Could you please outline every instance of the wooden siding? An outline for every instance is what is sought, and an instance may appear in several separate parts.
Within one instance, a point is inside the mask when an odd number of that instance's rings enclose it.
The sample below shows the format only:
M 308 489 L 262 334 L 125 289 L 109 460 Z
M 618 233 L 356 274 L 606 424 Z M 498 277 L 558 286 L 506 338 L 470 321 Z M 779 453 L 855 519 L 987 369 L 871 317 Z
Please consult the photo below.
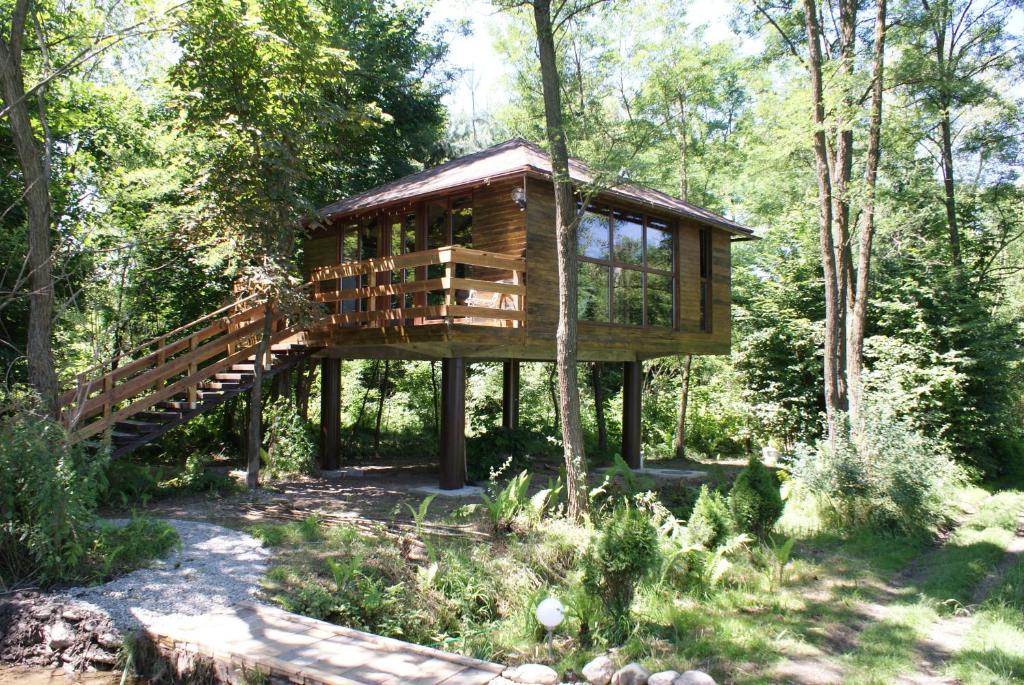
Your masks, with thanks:
M 330 233 L 305 239 L 303 256 L 304 278 L 308 281 L 313 270 L 319 267 L 333 265 L 338 263 L 338 248 L 336 231 L 332 230 Z

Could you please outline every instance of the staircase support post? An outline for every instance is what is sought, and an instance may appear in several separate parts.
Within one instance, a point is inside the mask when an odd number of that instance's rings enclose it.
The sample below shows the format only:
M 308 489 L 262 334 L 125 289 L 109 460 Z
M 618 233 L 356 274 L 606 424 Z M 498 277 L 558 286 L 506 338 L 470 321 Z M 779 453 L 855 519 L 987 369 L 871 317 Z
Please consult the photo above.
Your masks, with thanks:
M 622 458 L 631 469 L 638 469 L 642 467 L 641 450 L 641 419 L 642 385 L 643 374 L 642 363 L 638 361 L 624 362 L 622 434 Z
M 442 399 L 440 447 L 440 487 L 447 490 L 458 489 L 464 486 L 466 471 L 465 440 L 465 360 L 460 358 L 446 358 L 442 360 L 442 380 L 441 385 Z
M 503 364 L 503 391 L 502 414 L 502 428 L 510 430 L 517 429 L 519 424 L 519 401 L 520 369 L 519 360 L 506 360 Z
M 340 395 L 341 385 L 340 381 L 341 363 L 340 359 L 324 358 L 321 361 L 320 463 L 322 468 L 328 470 L 335 470 L 339 468 L 340 462 L 340 435 L 341 431 L 340 410 Z

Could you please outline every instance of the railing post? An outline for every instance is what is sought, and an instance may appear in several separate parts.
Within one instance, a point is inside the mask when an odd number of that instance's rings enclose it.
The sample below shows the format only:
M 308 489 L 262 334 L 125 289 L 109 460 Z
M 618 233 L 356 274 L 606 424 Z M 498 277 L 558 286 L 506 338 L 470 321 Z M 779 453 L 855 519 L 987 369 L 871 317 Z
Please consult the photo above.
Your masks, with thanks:
M 109 420 L 112 413 L 112 401 L 113 379 L 110 373 L 104 375 L 103 380 L 103 392 L 104 396 L 103 411 L 103 421 Z
M 268 303 L 265 308 L 264 313 L 265 319 L 270 319 L 268 328 L 266 320 L 264 330 L 267 338 L 264 353 L 261 362 L 265 371 L 272 369 L 272 335 L 274 331 L 275 322 L 271 318 L 273 314 L 272 306 Z
M 451 307 L 455 305 L 455 295 L 454 284 L 455 270 L 454 257 L 449 250 L 449 255 L 445 264 L 445 278 L 447 279 L 448 285 L 445 291 L 445 303 L 446 307 Z M 446 309 L 446 320 L 450 325 L 453 321 L 453 315 Z
M 187 390 L 187 399 L 190 409 L 196 409 L 198 397 L 197 394 L 197 384 L 193 383 L 188 385 Z M 189 337 L 189 346 L 190 354 L 194 352 L 198 346 L 198 342 L 197 338 L 194 334 Z M 187 373 L 189 377 L 197 373 L 197 363 L 193 360 L 188 364 Z
M 162 335 L 157 338 L 157 356 L 156 367 L 160 368 L 167 362 L 165 348 L 167 339 L 166 335 Z M 165 381 L 158 380 L 152 387 L 152 391 L 156 391 L 165 385 Z

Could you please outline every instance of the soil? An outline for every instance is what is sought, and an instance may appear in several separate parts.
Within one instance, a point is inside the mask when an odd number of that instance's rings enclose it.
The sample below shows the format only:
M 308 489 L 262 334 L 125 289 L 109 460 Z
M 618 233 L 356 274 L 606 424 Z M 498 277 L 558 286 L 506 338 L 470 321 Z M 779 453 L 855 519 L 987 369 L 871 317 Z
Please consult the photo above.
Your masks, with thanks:
M 121 673 L 117 671 L 109 671 L 81 673 L 69 673 L 62 668 L 50 668 L 15 666 L 0 666 L 0 685 L 120 685 Z M 132 679 L 128 682 L 138 683 L 139 681 Z
M 111 671 L 115 666 L 122 639 L 109 616 L 62 596 L 44 594 L 32 591 L 24 591 L 0 597 L 0 661 L 27 666 L 37 666 L 70 671 Z

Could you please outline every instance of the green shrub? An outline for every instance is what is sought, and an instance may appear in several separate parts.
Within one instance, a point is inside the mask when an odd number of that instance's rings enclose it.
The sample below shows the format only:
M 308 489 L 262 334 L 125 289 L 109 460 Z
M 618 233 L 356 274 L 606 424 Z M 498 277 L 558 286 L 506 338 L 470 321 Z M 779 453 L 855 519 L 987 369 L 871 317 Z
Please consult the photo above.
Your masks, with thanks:
M 127 524 L 121 525 L 104 522 L 99 525 L 94 547 L 90 553 L 92 570 L 89 574 L 89 580 L 98 582 L 126 573 L 143 566 L 151 560 L 164 557 L 174 547 L 180 544 L 179 537 L 175 529 L 168 523 L 145 516 L 133 516 Z
M 83 563 L 95 537 L 94 514 L 99 495 L 104 486 L 103 473 L 107 458 L 105 450 L 90 455 L 82 445 L 69 446 L 62 426 L 45 415 L 37 399 L 28 393 L 17 392 L 0 399 L 0 585 L 9 586 L 30 579 L 43 583 L 73 579 Z
M 728 505 L 724 497 L 718 492 L 702 485 L 691 515 L 687 524 L 687 539 L 689 544 L 699 546 L 709 550 L 714 549 L 726 541 L 732 530 L 732 522 Z
M 552 444 L 545 435 L 537 432 L 521 429 L 494 428 L 476 436 L 467 439 L 467 479 L 471 482 L 487 480 L 493 472 L 499 469 L 507 462 L 512 462 L 505 468 L 514 472 L 521 471 L 529 466 L 531 458 L 544 458 L 553 456 L 558 454 L 557 446 Z
M 286 398 L 279 398 L 267 406 L 264 416 L 267 424 L 265 435 L 267 445 L 264 454 L 266 476 L 273 480 L 300 475 L 314 475 L 317 471 L 314 444 L 309 426 L 301 419 L 293 403 Z
M 774 473 L 763 464 L 757 456 L 751 456 L 746 467 L 742 470 L 736 479 L 731 490 L 729 500 L 733 523 L 739 531 L 753 534 L 762 540 L 766 538 L 782 513 L 784 507 L 780 491 L 780 483 Z
M 511 479 L 503 488 L 499 488 L 496 483 L 492 482 L 489 488 L 490 492 L 482 494 L 483 509 L 495 531 L 506 532 L 510 530 L 513 522 L 518 515 L 526 510 L 529 505 L 528 491 L 532 476 L 525 470 Z
M 609 612 L 611 621 L 603 627 L 611 640 L 621 640 L 628 633 L 630 608 L 636 587 L 659 562 L 659 544 L 656 530 L 645 511 L 623 504 L 615 508 L 588 554 L 585 563 L 585 584 L 591 591 L 600 596 Z
M 864 436 L 857 444 L 845 439 L 837 440 L 834 446 L 823 440 L 816 447 L 798 446 L 792 466 L 792 473 L 799 487 L 812 496 L 823 516 L 832 525 L 846 530 L 864 527 L 893 532 L 914 533 L 943 524 L 950 514 L 951 490 L 966 479 L 963 470 L 955 464 L 939 441 L 920 432 L 906 420 L 878 406 L 871 406 L 865 414 Z

